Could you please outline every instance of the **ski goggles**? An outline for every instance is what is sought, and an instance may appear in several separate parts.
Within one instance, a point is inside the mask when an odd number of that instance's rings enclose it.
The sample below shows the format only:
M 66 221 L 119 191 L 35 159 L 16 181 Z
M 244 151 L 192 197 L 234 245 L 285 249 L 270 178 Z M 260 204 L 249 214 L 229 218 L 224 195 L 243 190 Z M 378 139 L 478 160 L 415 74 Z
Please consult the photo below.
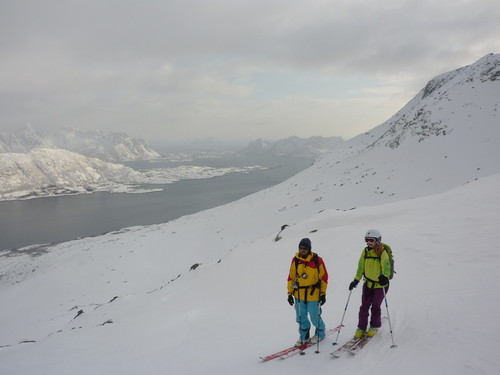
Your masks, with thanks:
M 368 243 L 373 243 L 377 242 L 377 239 L 375 238 L 365 238 L 365 242 Z

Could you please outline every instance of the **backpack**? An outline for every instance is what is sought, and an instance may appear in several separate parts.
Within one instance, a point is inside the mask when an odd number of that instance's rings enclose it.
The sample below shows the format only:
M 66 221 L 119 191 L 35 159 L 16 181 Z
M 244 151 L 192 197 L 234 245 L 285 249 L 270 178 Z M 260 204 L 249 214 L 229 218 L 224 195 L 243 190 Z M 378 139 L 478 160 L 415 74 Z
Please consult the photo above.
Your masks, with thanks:
M 386 251 L 388 255 L 389 259 L 390 267 L 390 272 L 389 279 L 391 280 L 396 272 L 395 273 L 394 266 L 394 259 L 392 250 L 388 245 L 384 244 L 383 245 L 383 251 Z M 365 248 L 365 259 L 369 258 L 374 259 L 379 259 L 380 261 L 380 256 L 378 257 L 372 257 L 368 256 L 368 250 L 369 249 Z

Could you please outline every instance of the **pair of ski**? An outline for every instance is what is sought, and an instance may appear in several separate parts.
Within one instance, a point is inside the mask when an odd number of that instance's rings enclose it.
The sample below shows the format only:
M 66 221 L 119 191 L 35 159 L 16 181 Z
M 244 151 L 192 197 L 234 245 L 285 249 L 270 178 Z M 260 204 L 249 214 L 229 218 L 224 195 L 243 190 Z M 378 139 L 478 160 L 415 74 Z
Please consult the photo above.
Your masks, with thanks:
M 354 338 L 350 340 L 336 350 L 330 354 L 335 357 L 339 357 L 346 353 L 350 353 L 354 355 L 358 354 L 365 345 L 370 341 L 372 337 L 366 335 L 366 334 L 359 338 Z
M 366 334 L 360 338 L 354 338 L 350 340 L 336 350 L 330 354 L 335 357 L 340 357 L 346 353 L 349 353 L 355 355 L 359 353 L 368 343 L 373 337 L 367 336 Z M 303 345 L 299 347 L 294 346 L 273 354 L 264 357 L 260 357 L 263 361 L 267 361 L 272 360 L 278 358 L 285 359 L 300 353 L 301 354 L 305 354 L 305 349 L 318 344 L 308 342 Z M 325 337 L 331 335 L 331 334 L 340 330 L 341 326 L 339 326 L 334 328 L 327 331 Z
M 285 359 L 300 353 L 301 354 L 305 354 L 304 350 L 310 347 L 317 345 L 317 343 L 306 342 L 301 346 L 297 347 L 295 346 L 285 349 L 281 351 L 264 357 L 260 357 L 263 361 L 267 361 L 272 360 L 278 358 Z M 340 325 L 336 327 L 327 330 L 325 336 L 326 337 L 334 333 L 339 331 L 342 326 Z

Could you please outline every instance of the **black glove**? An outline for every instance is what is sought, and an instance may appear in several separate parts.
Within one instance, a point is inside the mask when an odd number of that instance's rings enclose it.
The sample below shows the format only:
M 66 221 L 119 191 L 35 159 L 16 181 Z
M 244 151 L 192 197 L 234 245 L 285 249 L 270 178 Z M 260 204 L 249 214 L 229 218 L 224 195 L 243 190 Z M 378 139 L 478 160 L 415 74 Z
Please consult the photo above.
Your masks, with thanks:
M 355 279 L 350 283 L 349 288 L 350 291 L 358 285 L 359 281 Z
M 389 284 L 389 280 L 385 275 L 381 275 L 380 274 L 378 283 L 383 286 L 385 286 Z
M 320 302 L 320 306 L 323 306 L 326 302 L 326 295 L 321 295 L 319 300 Z
M 293 306 L 294 304 L 294 299 L 293 295 L 288 295 L 288 304 L 289 302 L 290 306 Z

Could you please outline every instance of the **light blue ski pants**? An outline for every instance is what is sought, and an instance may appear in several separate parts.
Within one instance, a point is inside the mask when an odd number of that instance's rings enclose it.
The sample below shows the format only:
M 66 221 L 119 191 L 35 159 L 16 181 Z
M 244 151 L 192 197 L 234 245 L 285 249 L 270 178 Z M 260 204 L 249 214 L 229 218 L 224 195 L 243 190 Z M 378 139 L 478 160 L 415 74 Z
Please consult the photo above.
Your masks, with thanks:
M 310 301 L 306 302 L 295 298 L 296 321 L 299 325 L 299 329 L 300 337 L 303 341 L 309 338 L 309 332 L 311 325 L 311 321 L 315 328 L 315 335 L 322 339 L 325 335 L 325 325 L 323 320 L 321 316 L 321 308 L 319 305 L 319 301 Z

